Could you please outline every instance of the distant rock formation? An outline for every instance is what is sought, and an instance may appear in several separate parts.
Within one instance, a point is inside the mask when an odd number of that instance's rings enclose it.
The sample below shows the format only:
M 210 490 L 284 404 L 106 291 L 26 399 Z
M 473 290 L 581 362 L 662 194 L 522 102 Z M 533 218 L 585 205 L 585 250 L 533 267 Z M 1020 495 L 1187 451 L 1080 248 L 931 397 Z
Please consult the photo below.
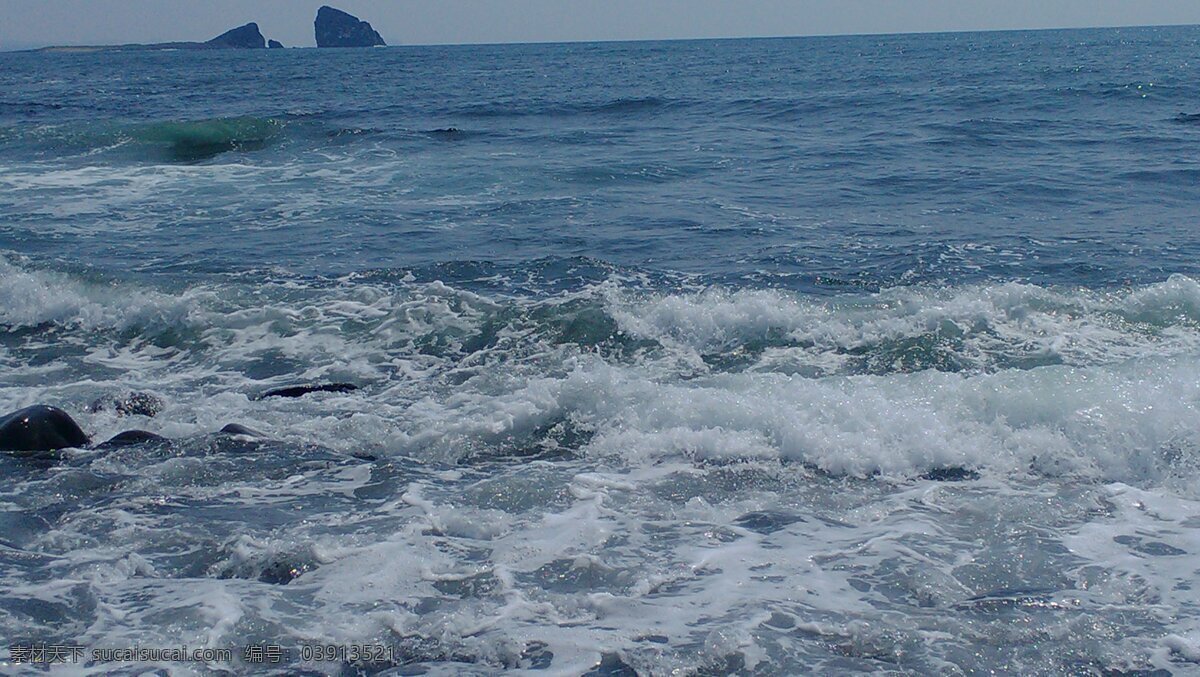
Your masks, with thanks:
M 178 42 L 92 46 L 59 46 L 42 48 L 34 51 L 43 52 L 87 52 L 134 51 L 191 50 L 233 49 L 265 49 L 267 44 L 256 23 L 252 22 L 233 29 L 205 42 Z M 277 41 L 271 41 L 273 46 L 283 47 Z
M 273 49 L 282 49 L 284 46 L 278 41 L 272 39 L 268 41 L 268 48 Z
M 387 45 L 379 33 L 374 30 L 369 23 L 340 10 L 327 6 L 322 6 L 318 11 L 314 24 L 317 47 L 369 47 Z
M 204 43 L 216 47 L 250 49 L 259 49 L 266 48 L 266 42 L 256 22 L 252 22 L 230 30 Z

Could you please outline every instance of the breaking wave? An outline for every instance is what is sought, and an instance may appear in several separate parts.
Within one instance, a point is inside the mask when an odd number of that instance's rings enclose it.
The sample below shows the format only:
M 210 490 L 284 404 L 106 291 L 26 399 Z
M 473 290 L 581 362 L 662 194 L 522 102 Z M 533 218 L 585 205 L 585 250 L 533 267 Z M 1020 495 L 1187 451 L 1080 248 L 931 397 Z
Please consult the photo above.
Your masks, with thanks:
M 706 460 L 780 459 L 836 474 L 913 476 L 950 467 L 1002 473 L 1065 475 L 1142 483 L 1194 477 L 1200 436 L 1193 423 L 1200 398 L 1200 283 L 1183 275 L 1142 287 L 1109 291 L 1055 289 L 1010 283 L 935 290 L 908 288 L 830 300 L 771 290 L 658 291 L 612 278 L 544 298 L 471 292 L 437 280 L 422 282 L 403 272 L 311 281 L 280 279 L 257 288 L 226 279 L 171 293 L 2 262 L 0 272 L 0 336 L 10 364 L 21 364 L 0 394 L 10 407 L 47 398 L 77 404 L 124 386 L 170 393 L 180 411 L 197 411 L 181 429 L 200 430 L 239 411 L 294 442 L 448 462 L 539 453 L 614 456 L 642 464 L 670 457 Z M 365 386 L 316 420 L 314 411 L 248 401 L 252 392 L 298 379 L 352 380 Z M 60 372 L 54 389 L 30 388 L 50 351 Z M 112 383 L 96 382 L 95 367 L 108 367 Z

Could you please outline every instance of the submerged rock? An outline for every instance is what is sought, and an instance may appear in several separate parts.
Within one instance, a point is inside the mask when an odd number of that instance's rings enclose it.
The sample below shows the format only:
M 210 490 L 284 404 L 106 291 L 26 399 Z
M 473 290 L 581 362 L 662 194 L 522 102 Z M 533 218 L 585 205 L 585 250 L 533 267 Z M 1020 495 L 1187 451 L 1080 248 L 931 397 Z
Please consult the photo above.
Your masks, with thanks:
M 148 393 L 140 392 L 132 392 L 123 398 L 108 396 L 97 399 L 89 407 L 89 411 L 96 412 L 114 410 L 118 417 L 138 415 L 152 417 L 161 411 L 164 406 L 162 399 Z
M 55 407 L 44 405 L 34 405 L 9 414 L 0 419 L 0 450 L 9 451 L 48 451 L 65 448 L 86 446 L 90 440 L 74 420 L 64 411 Z
M 281 49 L 284 47 L 278 40 L 270 39 L 267 44 L 269 49 Z
M 315 563 L 303 561 L 293 561 L 282 559 L 267 562 L 263 567 L 261 572 L 256 578 L 261 582 L 279 585 L 286 585 L 300 576 L 316 567 Z
M 357 390 L 358 386 L 347 383 L 328 383 L 326 384 L 305 384 L 276 388 L 257 395 L 254 399 L 259 400 L 273 397 L 292 398 L 298 398 L 315 392 L 326 392 L 345 393 Z
M 266 42 L 256 23 L 252 22 L 230 30 L 204 43 L 213 47 L 247 49 L 266 48 Z
M 935 468 L 921 476 L 924 479 L 942 482 L 950 482 L 971 481 L 979 479 L 979 473 L 973 470 L 966 468 L 954 466 Z
M 340 10 L 327 6 L 322 6 L 318 11 L 314 24 L 316 43 L 318 47 L 369 47 L 386 45 L 380 34 L 373 29 L 369 23 Z
M 241 424 L 232 423 L 225 426 L 218 431 L 218 434 L 259 438 L 266 438 L 266 435 Z
M 225 567 L 214 572 L 217 578 L 256 580 L 260 582 L 276 585 L 286 585 L 305 573 L 318 567 L 314 558 L 297 553 L 279 553 L 272 556 L 267 556 L 251 558 L 245 561 L 230 562 Z
M 95 449 L 113 449 L 142 444 L 168 442 L 168 438 L 162 436 L 157 434 L 142 430 L 130 430 L 121 432 L 108 440 L 96 446 Z
M 267 544 L 245 536 L 240 536 L 225 546 L 227 559 L 209 567 L 209 575 L 222 579 L 238 579 L 253 580 L 276 585 L 286 585 L 307 572 L 317 569 L 321 562 L 311 545 L 300 545 L 276 549 Z

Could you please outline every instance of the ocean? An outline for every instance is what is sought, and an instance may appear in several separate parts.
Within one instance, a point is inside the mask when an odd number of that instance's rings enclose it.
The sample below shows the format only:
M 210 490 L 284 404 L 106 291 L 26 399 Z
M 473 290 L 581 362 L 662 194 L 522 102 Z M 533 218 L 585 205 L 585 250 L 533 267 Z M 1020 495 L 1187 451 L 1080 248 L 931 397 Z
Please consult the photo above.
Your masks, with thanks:
M 247 51 L 0 54 L 0 415 L 38 402 L 64 408 L 97 443 L 134 428 L 169 439 L 43 454 L 0 453 L 0 668 L 20 673 L 19 647 L 64 646 L 81 650 L 53 669 L 73 674 L 245 674 L 487 675 L 505 671 L 571 675 L 855 674 L 1200 675 L 1200 27 L 778 39 Z M 335 383 L 358 386 L 295 398 L 259 397 L 273 387 Z M 154 407 L 117 407 L 134 392 Z M 233 422 L 259 434 L 218 432 Z

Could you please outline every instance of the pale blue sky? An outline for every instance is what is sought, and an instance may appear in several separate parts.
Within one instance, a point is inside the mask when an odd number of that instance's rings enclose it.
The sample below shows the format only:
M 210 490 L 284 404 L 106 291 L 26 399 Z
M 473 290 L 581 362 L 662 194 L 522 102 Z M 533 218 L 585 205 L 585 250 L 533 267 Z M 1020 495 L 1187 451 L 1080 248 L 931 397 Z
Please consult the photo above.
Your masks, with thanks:
M 1167 24 L 1200 24 L 1200 0 L 593 0 L 339 0 L 330 3 L 371 22 L 390 44 L 471 43 L 806 35 Z M 0 50 L 56 44 L 104 44 L 207 39 L 244 22 L 257 21 L 266 37 L 278 39 L 290 46 L 313 46 L 312 21 L 321 2 L 301 0 L 0 0 Z

